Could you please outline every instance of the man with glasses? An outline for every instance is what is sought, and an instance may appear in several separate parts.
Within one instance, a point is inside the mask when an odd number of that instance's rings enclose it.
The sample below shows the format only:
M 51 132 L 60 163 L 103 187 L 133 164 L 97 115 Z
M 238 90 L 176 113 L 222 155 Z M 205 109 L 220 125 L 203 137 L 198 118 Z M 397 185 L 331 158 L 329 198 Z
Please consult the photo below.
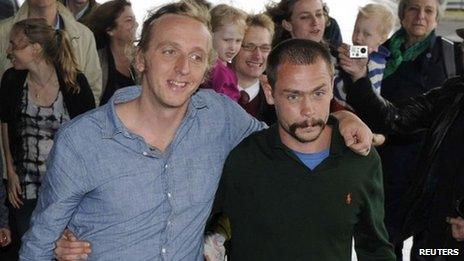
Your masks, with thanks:
M 268 105 L 265 100 L 263 91 L 260 85 L 259 77 L 262 75 L 266 68 L 267 57 L 272 49 L 271 45 L 274 32 L 274 24 L 269 16 L 264 14 L 250 15 L 247 21 L 247 27 L 240 51 L 234 59 L 234 67 L 238 80 L 238 85 L 241 95 L 238 103 L 249 113 L 258 119 L 264 121 L 269 125 L 275 122 L 275 113 L 272 107 Z

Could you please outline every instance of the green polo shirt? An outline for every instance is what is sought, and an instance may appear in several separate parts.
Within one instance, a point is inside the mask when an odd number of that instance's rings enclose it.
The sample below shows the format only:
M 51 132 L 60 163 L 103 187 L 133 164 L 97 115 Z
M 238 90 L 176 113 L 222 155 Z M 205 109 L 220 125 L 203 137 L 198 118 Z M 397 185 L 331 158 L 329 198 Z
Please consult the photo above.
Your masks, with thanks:
M 333 260 L 351 260 L 352 238 L 355 238 L 355 248 L 359 261 L 396 260 L 383 222 L 384 212 L 383 185 L 380 159 L 374 148 L 367 157 L 359 156 L 346 147 L 338 129 L 337 122 L 331 118 L 328 123 L 333 127 L 330 149 L 330 155 L 313 170 L 308 169 L 289 148 L 282 144 L 276 125 L 264 130 L 253 134 L 240 143 L 228 156 L 217 193 L 214 208 L 216 213 L 222 212 L 229 217 L 232 232 L 230 254 L 231 260 L 314 260 L 318 261 Z

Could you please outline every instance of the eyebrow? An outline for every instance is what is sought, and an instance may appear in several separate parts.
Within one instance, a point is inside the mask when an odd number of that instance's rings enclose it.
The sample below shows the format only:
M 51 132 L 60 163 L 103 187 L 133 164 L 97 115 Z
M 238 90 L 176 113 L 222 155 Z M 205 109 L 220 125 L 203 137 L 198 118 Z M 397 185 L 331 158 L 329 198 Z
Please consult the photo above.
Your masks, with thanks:
M 307 11 L 303 11 L 303 12 L 296 14 L 299 15 L 311 15 L 311 12 Z M 316 12 L 314 13 L 321 12 L 323 11 L 323 9 L 318 9 L 314 11 Z
M 304 93 L 306 92 L 298 90 L 284 89 L 283 92 L 286 93 L 299 94 Z M 325 88 L 326 86 L 327 88 L 327 84 L 323 83 L 317 87 L 311 91 L 310 91 L 311 93 L 314 92 L 318 91 Z
M 157 48 L 168 45 L 170 45 L 180 50 L 182 49 L 182 46 L 179 44 L 175 42 L 169 41 L 162 41 L 155 47 Z M 207 51 L 200 47 L 196 46 L 197 47 L 193 47 L 193 51 L 198 51 L 202 52 L 206 54 L 207 52 Z

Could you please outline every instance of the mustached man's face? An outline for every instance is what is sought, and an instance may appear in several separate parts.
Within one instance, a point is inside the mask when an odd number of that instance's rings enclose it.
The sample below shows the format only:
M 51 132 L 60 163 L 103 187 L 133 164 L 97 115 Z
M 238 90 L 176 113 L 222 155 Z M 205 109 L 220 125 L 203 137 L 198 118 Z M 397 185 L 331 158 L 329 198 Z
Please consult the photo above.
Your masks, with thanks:
M 319 138 L 324 129 L 330 113 L 330 104 L 332 97 L 332 77 L 326 64 L 323 60 L 319 59 L 314 64 L 306 65 L 297 65 L 286 62 L 278 66 L 277 73 L 277 80 L 274 87 L 273 92 L 266 91 L 266 97 L 268 102 L 275 105 L 276 112 L 278 120 L 280 136 L 284 144 L 298 144 L 314 142 Z

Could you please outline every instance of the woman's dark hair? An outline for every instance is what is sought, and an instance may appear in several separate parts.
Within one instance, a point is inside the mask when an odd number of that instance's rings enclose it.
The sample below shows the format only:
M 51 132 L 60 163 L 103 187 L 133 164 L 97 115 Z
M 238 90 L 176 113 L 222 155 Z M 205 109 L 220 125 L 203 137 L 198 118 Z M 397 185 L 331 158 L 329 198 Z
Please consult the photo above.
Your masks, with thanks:
M 97 49 L 100 49 L 110 45 L 110 39 L 107 31 L 110 30 L 116 26 L 116 20 L 121 14 L 127 6 L 131 6 L 131 3 L 125 0 L 113 0 L 104 3 L 91 12 L 87 18 L 83 22 L 93 33 L 95 37 Z

